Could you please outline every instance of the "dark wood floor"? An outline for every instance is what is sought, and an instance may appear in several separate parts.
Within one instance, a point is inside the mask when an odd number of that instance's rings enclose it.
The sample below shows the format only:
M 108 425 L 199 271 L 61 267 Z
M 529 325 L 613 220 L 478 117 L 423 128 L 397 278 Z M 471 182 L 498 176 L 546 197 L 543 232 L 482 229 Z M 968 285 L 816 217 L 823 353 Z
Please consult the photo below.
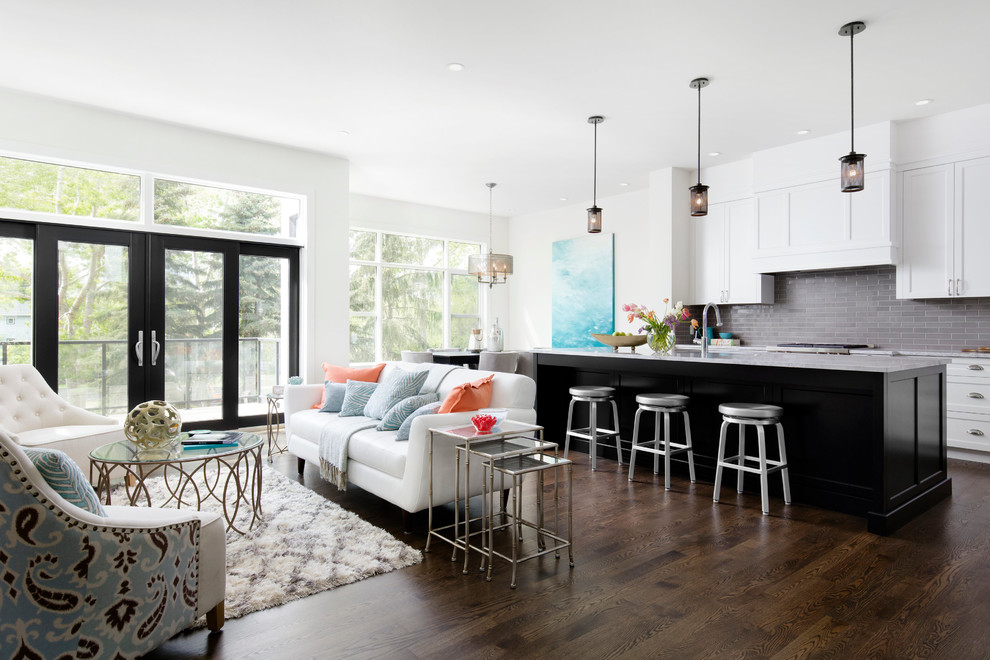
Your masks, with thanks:
M 148 658 L 461 658 L 465 657 L 676 658 L 989 658 L 990 650 L 990 465 L 950 461 L 955 494 L 888 538 L 868 534 L 863 519 L 804 506 L 772 502 L 770 517 L 760 515 L 759 496 L 723 489 L 723 503 L 712 504 L 710 485 L 675 477 L 670 493 L 649 469 L 637 468 L 637 483 L 630 483 L 613 461 L 599 459 L 599 471 L 591 473 L 585 455 L 575 453 L 575 568 L 569 569 L 566 559 L 540 558 L 521 565 L 518 589 L 508 587 L 508 567 L 500 562 L 491 584 L 477 574 L 463 575 L 445 547 L 429 553 L 420 564 L 227 622 L 220 634 L 209 635 L 205 630 L 176 636 Z M 426 515 L 414 519 L 416 531 L 404 537 L 398 511 L 359 490 L 337 493 L 308 465 L 303 483 L 420 549 L 425 543 Z M 295 459 L 284 455 L 274 463 L 281 472 L 295 476 Z

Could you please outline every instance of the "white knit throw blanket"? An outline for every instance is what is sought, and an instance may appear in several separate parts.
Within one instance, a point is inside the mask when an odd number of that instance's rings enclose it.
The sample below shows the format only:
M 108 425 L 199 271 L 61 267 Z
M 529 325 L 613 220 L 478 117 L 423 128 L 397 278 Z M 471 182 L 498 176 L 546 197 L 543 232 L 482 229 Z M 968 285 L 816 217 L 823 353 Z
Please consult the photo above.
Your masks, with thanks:
M 352 435 L 359 431 L 377 426 L 379 420 L 363 416 L 345 417 L 337 417 L 332 423 L 324 426 L 321 432 L 319 450 L 321 477 L 333 483 L 341 490 L 346 490 L 347 478 L 347 457 L 349 441 Z

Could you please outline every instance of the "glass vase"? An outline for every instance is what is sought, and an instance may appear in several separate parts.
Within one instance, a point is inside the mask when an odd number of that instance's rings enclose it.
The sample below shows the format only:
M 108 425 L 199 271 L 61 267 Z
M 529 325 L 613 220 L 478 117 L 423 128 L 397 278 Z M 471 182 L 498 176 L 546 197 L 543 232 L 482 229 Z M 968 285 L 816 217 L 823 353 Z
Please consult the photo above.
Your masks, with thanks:
M 668 327 L 664 331 L 658 332 L 650 330 L 647 335 L 647 344 L 653 351 L 655 355 L 669 355 L 672 351 L 674 347 L 676 339 L 673 332 Z

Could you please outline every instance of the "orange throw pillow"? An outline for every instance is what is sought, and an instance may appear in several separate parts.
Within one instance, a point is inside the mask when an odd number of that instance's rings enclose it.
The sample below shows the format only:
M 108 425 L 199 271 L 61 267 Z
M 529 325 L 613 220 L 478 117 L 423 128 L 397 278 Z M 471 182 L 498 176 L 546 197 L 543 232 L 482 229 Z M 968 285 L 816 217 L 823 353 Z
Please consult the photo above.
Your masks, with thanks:
M 454 387 L 450 392 L 437 412 L 439 414 L 453 412 L 474 411 L 489 406 L 492 394 L 492 381 L 494 373 L 486 377 L 473 382 L 463 383 Z
M 321 364 L 325 374 L 325 380 L 336 383 L 346 383 L 348 379 L 351 380 L 367 382 L 377 382 L 380 374 L 386 363 L 382 363 L 369 367 L 348 367 L 333 365 L 325 362 Z M 325 388 L 319 404 L 312 407 L 315 409 L 322 408 L 325 403 Z

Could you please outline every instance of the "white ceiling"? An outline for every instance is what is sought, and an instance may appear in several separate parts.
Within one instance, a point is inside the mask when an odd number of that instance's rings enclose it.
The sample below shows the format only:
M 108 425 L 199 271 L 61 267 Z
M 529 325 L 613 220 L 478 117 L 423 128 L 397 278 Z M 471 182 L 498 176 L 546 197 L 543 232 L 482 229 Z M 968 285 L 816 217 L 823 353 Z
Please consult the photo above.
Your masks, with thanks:
M 849 41 L 836 33 L 846 21 L 864 20 L 868 29 L 856 39 L 857 125 L 920 117 L 989 102 L 990 4 L 987 0 L 679 0 L 497 0 L 173 0 L 155 3 L 130 0 L 0 0 L 0 86 L 171 122 L 339 155 L 351 161 L 351 189 L 357 193 L 487 213 L 486 181 L 496 181 L 495 212 L 512 216 L 591 200 L 592 128 L 585 119 L 595 113 L 607 117 L 599 129 L 599 197 L 646 187 L 648 172 L 670 166 L 695 167 L 697 95 L 687 84 L 700 75 L 712 80 L 703 93 L 702 166 L 746 158 L 753 151 L 849 129 Z M 449 72 L 450 62 L 464 63 L 463 72 Z M 922 108 L 913 104 L 924 97 L 935 100 Z

